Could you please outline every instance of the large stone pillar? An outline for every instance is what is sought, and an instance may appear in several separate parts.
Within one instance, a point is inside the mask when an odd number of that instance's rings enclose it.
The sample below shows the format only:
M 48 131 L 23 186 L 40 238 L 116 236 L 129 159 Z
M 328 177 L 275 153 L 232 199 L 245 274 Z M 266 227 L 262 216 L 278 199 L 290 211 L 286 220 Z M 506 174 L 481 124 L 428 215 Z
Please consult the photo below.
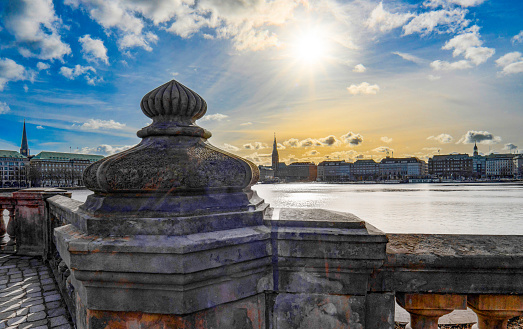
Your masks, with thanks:
M 263 215 L 267 205 L 249 187 L 258 180 L 258 169 L 254 164 L 216 148 L 207 142 L 212 133 L 195 125 L 194 121 L 205 114 L 207 107 L 205 101 L 193 91 L 173 80 L 148 93 L 141 102 L 142 112 L 154 120 L 152 124 L 137 132 L 142 142 L 129 150 L 106 158 L 88 167 L 84 173 L 84 181 L 87 187 L 95 192 L 71 217 L 72 224 L 56 229 L 57 250 L 71 271 L 71 281 L 76 291 L 76 315 L 78 328 L 256 328 L 265 328 L 265 297 L 263 293 L 269 285 L 271 258 L 270 229 L 263 225 Z

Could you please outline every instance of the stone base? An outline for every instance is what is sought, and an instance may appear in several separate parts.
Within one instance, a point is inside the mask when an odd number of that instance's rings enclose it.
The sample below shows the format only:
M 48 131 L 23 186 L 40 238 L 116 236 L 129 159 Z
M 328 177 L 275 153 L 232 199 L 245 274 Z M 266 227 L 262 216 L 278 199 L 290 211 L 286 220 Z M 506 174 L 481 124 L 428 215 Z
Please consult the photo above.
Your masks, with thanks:
M 99 311 L 80 308 L 86 311 L 77 317 L 81 322 L 77 323 L 79 328 L 99 329 L 112 328 L 131 328 L 135 329 L 164 328 L 190 329 L 195 328 L 238 329 L 261 329 L 266 328 L 265 301 L 265 294 L 259 294 L 254 296 L 201 311 L 186 315 L 159 314 L 138 312 L 121 312 Z M 81 304 L 81 301 L 77 297 L 77 303 Z

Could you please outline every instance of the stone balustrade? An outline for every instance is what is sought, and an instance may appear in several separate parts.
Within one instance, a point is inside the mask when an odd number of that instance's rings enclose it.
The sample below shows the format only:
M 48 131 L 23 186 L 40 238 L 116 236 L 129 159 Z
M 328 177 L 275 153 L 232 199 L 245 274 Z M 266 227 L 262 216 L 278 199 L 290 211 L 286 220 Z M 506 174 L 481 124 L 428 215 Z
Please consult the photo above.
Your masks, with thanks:
M 174 80 L 148 93 L 142 100 L 142 111 L 154 121 L 137 133 L 143 142 L 132 148 L 93 164 L 84 174 L 84 182 L 94 193 L 83 203 L 71 199 L 62 191 L 22 190 L 0 200 L 1 207 L 15 214 L 10 223 L 18 253 L 43 255 L 50 263 L 64 299 L 78 328 L 274 328 L 314 328 L 393 329 L 395 300 L 411 314 L 410 328 L 436 328 L 439 317 L 454 310 L 469 307 L 478 315 L 478 329 L 506 328 L 508 319 L 523 313 L 523 236 L 497 236 L 386 234 L 353 215 L 319 209 L 272 208 L 249 187 L 257 181 L 258 171 L 252 163 L 214 147 L 206 141 L 212 134 L 194 123 L 206 113 L 206 103 L 199 95 Z
M 483 329 L 506 328 L 508 319 L 523 314 L 523 236 L 454 235 L 402 234 L 388 234 L 387 259 L 384 265 L 376 274 L 375 286 L 371 289 L 395 291 L 398 303 L 411 314 L 411 328 L 437 328 L 437 318 L 456 309 L 464 309 L 468 306 L 478 315 L 478 328 Z
M 14 218 L 16 201 L 13 197 L 12 193 L 2 193 L 0 196 L 0 248 L 4 251 L 15 251 L 14 245 L 16 245 L 16 239 L 14 227 L 15 227 L 15 220 Z M 4 219 L 6 217 L 8 218 L 7 225 L 4 220 Z M 3 215 L 7 211 L 7 216 Z

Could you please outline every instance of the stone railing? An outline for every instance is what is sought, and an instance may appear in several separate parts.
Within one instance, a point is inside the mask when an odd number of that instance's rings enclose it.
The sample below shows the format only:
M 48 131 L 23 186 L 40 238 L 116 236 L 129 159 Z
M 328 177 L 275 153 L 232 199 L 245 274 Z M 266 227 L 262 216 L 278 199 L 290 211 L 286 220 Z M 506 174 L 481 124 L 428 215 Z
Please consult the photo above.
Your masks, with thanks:
M 15 202 L 16 244 L 19 253 L 39 251 L 50 263 L 65 301 L 78 328 L 221 328 L 225 329 L 256 328 L 313 328 L 394 329 L 395 300 L 411 313 L 411 328 L 437 328 L 437 319 L 442 315 L 468 306 L 478 314 L 479 329 L 506 328 L 507 318 L 523 313 L 523 236 L 410 235 L 386 234 L 351 214 L 317 209 L 273 209 L 249 187 L 257 181 L 258 171 L 252 163 L 214 147 L 207 142 L 211 133 L 193 123 L 205 114 L 207 104 L 200 96 L 174 80 L 146 94 L 141 103 L 143 111 L 154 123 L 138 132 L 143 141 L 135 147 L 97 162 L 84 171 L 84 183 L 94 192 L 83 204 L 66 196 L 45 194 L 31 199 L 21 191 L 20 198 L 26 201 Z M 38 200 L 39 217 L 22 207 L 27 200 Z
M 371 291 L 394 291 L 399 304 L 411 314 L 411 328 L 437 328 L 438 317 L 457 309 L 471 308 L 478 317 L 478 328 L 506 328 L 508 319 L 523 314 L 523 236 L 450 235 L 402 234 L 388 234 L 387 259 L 382 268 L 376 272 Z
M 47 256 L 49 249 L 49 242 L 52 235 L 52 231 L 48 224 L 47 217 L 46 199 L 55 195 L 65 195 L 70 197 L 70 193 L 63 190 L 52 188 L 30 188 L 10 193 L 0 194 L 0 209 L 2 217 L 0 221 L 0 250 L 5 253 L 17 253 L 22 255 L 41 256 Z M 7 225 L 4 220 L 4 217 L 8 217 Z M 4 216 L 5 212 L 7 212 L 8 216 Z

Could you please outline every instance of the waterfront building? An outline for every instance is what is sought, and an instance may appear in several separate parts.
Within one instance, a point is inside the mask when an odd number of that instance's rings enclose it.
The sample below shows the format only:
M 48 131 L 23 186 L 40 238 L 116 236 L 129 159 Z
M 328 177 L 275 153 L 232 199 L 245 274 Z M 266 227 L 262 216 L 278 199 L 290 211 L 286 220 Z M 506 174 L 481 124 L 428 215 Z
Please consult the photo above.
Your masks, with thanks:
M 26 169 L 28 162 L 28 158 L 24 155 L 16 151 L 4 150 L 0 150 L 0 164 L 1 186 L 2 188 L 19 187 L 27 187 L 26 176 Z
M 372 159 L 361 159 L 356 161 L 355 161 L 352 167 L 353 169 L 353 175 L 355 180 L 363 180 L 376 179 L 379 175 L 379 164 Z
M 450 154 L 448 155 L 436 155 L 429 159 L 428 166 L 429 174 L 436 177 L 457 179 L 471 176 L 473 172 L 473 159 L 467 154 Z
M 395 158 L 387 157 L 382 159 L 379 165 L 379 170 L 380 176 L 384 179 L 397 179 L 416 178 L 420 178 L 427 175 L 427 167 L 425 162 L 419 159 L 414 157 L 406 158 Z
M 275 173 L 274 168 L 273 170 L 272 166 L 265 166 L 261 165 L 257 168 L 259 168 L 260 176 L 260 182 L 262 182 L 273 181 L 275 177 L 274 175 Z
M 104 158 L 103 156 L 97 155 L 80 154 L 74 153 L 65 153 L 44 151 L 31 158 L 29 168 L 27 175 L 32 186 L 40 186 L 44 187 L 51 186 L 60 187 L 83 186 L 83 182 L 82 178 L 83 172 L 90 164 L 95 162 Z
M 515 154 L 491 154 L 486 157 L 486 174 L 487 178 L 493 179 L 500 178 L 512 178 L 518 174 L 518 166 L 519 156 Z
M 521 179 L 522 177 L 523 179 L 523 155 L 519 155 L 519 153 L 515 158 L 514 156 L 515 171 L 516 177 Z
M 486 157 L 484 156 L 479 155 L 477 144 L 475 143 L 473 151 L 473 158 L 472 156 L 473 164 L 473 176 L 477 178 L 482 178 L 486 176 Z
M 289 165 L 281 164 L 281 162 L 278 166 L 277 177 L 287 182 L 294 182 L 317 181 L 317 167 L 314 163 L 310 162 L 296 162 Z
M 319 163 L 317 169 L 317 180 L 327 182 L 337 182 L 348 181 L 352 180 L 352 168 L 353 164 L 347 162 L 343 161 L 324 161 Z

